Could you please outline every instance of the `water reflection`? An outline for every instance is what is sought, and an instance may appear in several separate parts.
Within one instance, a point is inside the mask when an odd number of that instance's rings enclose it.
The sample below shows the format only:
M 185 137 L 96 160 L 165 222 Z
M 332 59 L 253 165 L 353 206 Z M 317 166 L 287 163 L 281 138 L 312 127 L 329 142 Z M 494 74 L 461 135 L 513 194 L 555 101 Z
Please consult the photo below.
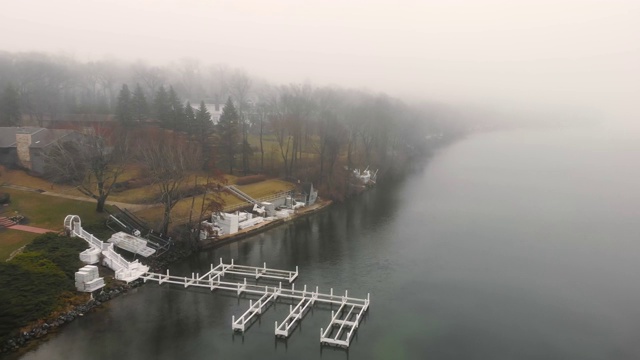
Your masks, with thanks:
M 328 326 L 332 309 L 315 306 L 287 341 L 274 340 L 274 323 L 287 317 L 289 305 L 280 302 L 264 313 L 245 335 L 231 333 L 231 317 L 244 313 L 250 297 L 200 289 L 147 285 L 110 303 L 107 310 L 76 320 L 50 341 L 26 355 L 25 359 L 112 359 L 117 357 L 147 359 L 204 358 L 323 359 L 574 359 L 640 358 L 638 344 L 640 288 L 635 286 L 640 268 L 637 220 L 640 216 L 640 168 L 632 166 L 640 156 L 640 141 L 576 129 L 546 132 L 530 130 L 481 134 L 454 145 L 434 157 L 425 170 L 400 182 L 388 182 L 345 204 L 242 241 L 196 255 L 171 267 L 172 274 L 204 273 L 221 258 L 240 263 L 286 269 L 300 268 L 299 285 L 319 286 L 322 292 L 332 288 L 362 297 L 371 292 L 371 307 L 348 352 L 319 347 L 319 329 Z

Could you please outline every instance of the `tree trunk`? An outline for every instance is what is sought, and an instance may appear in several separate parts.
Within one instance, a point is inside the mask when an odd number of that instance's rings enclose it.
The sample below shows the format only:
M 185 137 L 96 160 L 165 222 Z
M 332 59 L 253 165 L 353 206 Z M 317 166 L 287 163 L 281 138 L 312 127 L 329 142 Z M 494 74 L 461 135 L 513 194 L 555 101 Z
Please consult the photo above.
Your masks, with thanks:
M 164 209 L 163 220 L 161 230 L 161 234 L 166 236 L 168 234 L 168 230 L 170 221 L 171 205 L 167 203 L 164 204 Z
M 260 124 L 260 141 L 261 161 L 261 171 L 263 174 L 264 170 L 264 158 L 263 139 L 263 125 L 264 123 L 261 117 Z
M 248 153 L 249 149 L 248 136 L 248 131 L 246 122 L 243 118 L 243 136 L 242 149 L 243 169 L 243 173 L 246 177 L 249 171 L 249 160 Z
M 97 201 L 96 212 L 103 213 L 106 201 L 107 196 L 99 196 L 98 198 L 97 196 Z

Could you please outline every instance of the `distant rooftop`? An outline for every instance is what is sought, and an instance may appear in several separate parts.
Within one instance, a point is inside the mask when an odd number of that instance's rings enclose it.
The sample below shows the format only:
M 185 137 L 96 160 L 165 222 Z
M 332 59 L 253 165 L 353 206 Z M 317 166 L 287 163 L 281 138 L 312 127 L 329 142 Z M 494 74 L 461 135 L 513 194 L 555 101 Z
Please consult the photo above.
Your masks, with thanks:
M 30 147 L 35 148 L 43 148 L 73 133 L 73 130 L 55 129 L 49 129 L 37 127 L 0 127 L 0 148 L 8 148 L 16 146 L 16 134 L 31 134 L 32 139 Z

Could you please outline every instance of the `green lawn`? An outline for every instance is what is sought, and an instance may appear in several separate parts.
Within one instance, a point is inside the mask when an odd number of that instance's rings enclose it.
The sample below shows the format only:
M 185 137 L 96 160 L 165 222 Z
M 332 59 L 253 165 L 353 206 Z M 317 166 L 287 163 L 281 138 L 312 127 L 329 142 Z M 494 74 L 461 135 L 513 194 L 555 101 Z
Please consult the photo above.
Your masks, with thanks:
M 9 257 L 11 253 L 25 245 L 31 242 L 38 234 L 9 229 L 2 229 L 0 232 L 0 261 L 5 261 Z
M 0 183 L 4 183 L 22 186 L 37 189 L 76 196 L 85 196 L 78 191 L 75 187 L 67 185 L 54 184 L 42 178 L 30 175 L 23 170 L 3 169 L 0 174 Z M 0 191 L 3 191 L 1 187 Z
M 246 185 L 236 185 L 239 189 L 249 195 L 255 199 L 257 199 L 278 193 L 288 191 L 293 189 L 295 185 L 289 182 L 277 179 L 272 179 Z
M 236 185 L 239 189 L 256 199 L 293 189 L 295 184 L 276 179 L 270 179 L 256 183 L 247 185 Z M 186 223 L 191 212 L 192 205 L 194 205 L 193 216 L 198 217 L 202 202 L 202 197 L 198 196 L 194 202 L 192 198 L 187 198 L 179 201 L 172 210 L 172 217 L 175 225 Z M 151 226 L 156 227 L 160 224 L 163 214 L 163 206 L 159 206 L 147 209 L 136 212 L 136 215 L 148 222 Z M 229 207 L 241 204 L 246 204 L 246 202 L 231 194 L 226 192 L 221 194 L 226 207 Z
M 9 193 L 11 197 L 11 204 L 7 207 L 3 208 L 3 216 L 12 216 L 16 211 L 21 215 L 25 216 L 29 220 L 28 225 L 58 231 L 63 230 L 63 222 L 65 217 L 70 214 L 79 215 L 83 223 L 92 223 L 103 220 L 108 216 L 106 213 L 100 214 L 95 211 L 96 203 L 63 198 L 26 191 L 17 190 L 4 187 L 0 187 L 0 191 Z
M 95 203 L 62 198 L 26 191 L 17 190 L 4 187 L 0 187 L 0 191 L 9 193 L 11 197 L 11 205 L 2 208 L 2 216 L 13 216 L 17 212 L 28 219 L 28 225 L 48 229 L 57 232 L 63 229 L 63 222 L 65 217 L 70 214 L 79 215 L 84 225 L 104 220 L 108 214 L 100 214 L 95 212 Z M 10 229 L 1 229 L 0 234 L 0 261 L 6 260 L 12 252 L 32 241 L 39 234 Z

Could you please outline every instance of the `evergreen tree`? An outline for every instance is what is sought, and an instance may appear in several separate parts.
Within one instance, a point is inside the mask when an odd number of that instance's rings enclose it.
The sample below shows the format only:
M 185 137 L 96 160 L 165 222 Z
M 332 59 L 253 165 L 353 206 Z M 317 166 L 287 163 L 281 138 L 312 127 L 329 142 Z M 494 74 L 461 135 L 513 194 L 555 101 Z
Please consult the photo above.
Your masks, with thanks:
M 140 85 L 137 83 L 131 100 L 133 109 L 132 110 L 133 115 L 133 119 L 138 122 L 144 121 L 147 117 L 149 113 L 149 108 L 147 100 L 145 95 Z
M 14 87 L 10 82 L 5 89 L 3 93 L 2 97 L 0 101 L 0 126 L 19 126 L 21 123 L 22 115 L 20 109 L 20 95 L 18 89 Z
M 221 152 L 225 155 L 229 165 L 229 173 L 232 174 L 233 170 L 234 160 L 238 146 L 238 140 L 239 132 L 238 134 L 239 116 L 230 97 L 229 97 L 222 111 L 218 125 L 218 132 L 220 136 L 220 144 Z
M 154 112 L 156 117 L 158 121 L 160 121 L 162 127 L 166 128 L 170 128 L 171 116 L 171 107 L 169 102 L 169 98 L 164 86 L 160 86 L 156 94 L 154 101 Z
M 170 118 L 171 128 L 178 130 L 185 131 L 184 109 L 180 99 L 177 95 L 172 86 L 170 86 L 168 96 L 168 100 L 170 107 Z
M 118 96 L 117 102 L 116 113 L 116 117 L 121 124 L 126 127 L 130 127 L 133 123 L 133 109 L 130 90 L 126 84 L 123 84 L 122 88 Z
M 186 132 L 191 135 L 196 135 L 198 130 L 197 128 L 196 121 L 196 116 L 190 103 L 189 101 L 185 106 L 184 112 L 185 132 Z
M 196 140 L 200 145 L 202 149 L 203 159 L 203 170 L 206 170 L 209 165 L 212 158 L 212 150 L 210 138 L 214 131 L 213 125 L 211 121 L 211 115 L 205 105 L 204 101 L 201 101 L 200 106 L 196 111 L 195 116 L 195 134 Z
M 209 133 L 213 130 L 212 128 L 211 115 L 208 111 L 207 107 L 205 105 L 204 101 L 201 101 L 200 106 L 196 112 L 195 117 L 195 123 L 197 124 L 198 132 L 201 133 Z

